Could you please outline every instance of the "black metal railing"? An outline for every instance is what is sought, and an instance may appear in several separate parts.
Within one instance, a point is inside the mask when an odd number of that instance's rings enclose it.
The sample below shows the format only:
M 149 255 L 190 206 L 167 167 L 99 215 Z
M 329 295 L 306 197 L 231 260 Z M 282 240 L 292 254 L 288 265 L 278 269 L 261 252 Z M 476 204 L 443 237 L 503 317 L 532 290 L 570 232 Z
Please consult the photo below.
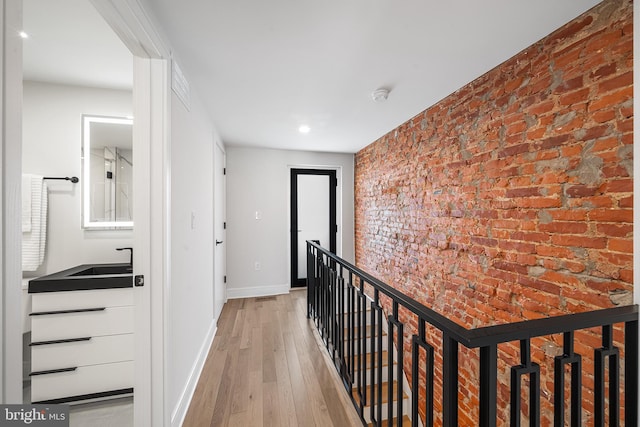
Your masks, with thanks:
M 638 305 L 627 306 L 473 329 L 467 329 L 366 273 L 315 243 L 307 241 L 307 301 L 308 317 L 313 319 L 362 420 L 377 426 L 397 417 L 393 425 L 403 426 L 403 414 L 408 414 L 412 427 L 440 425 L 448 427 L 459 425 L 460 403 L 460 370 L 459 357 L 464 347 L 475 350 L 478 363 L 466 363 L 463 369 L 478 365 L 477 372 L 470 373 L 477 381 L 477 412 L 468 416 L 480 426 L 496 426 L 498 418 L 513 426 L 520 426 L 523 409 L 529 408 L 525 418 L 530 426 L 539 426 L 541 422 L 541 369 L 532 356 L 532 339 L 561 334 L 563 346 L 554 358 L 553 366 L 543 366 L 551 374 L 553 383 L 552 400 L 545 391 L 545 398 L 551 407 L 553 426 L 583 426 L 583 406 L 594 408 L 589 417 L 594 426 L 618 426 L 622 420 L 627 427 L 638 426 Z M 597 334 L 603 345 L 593 349 L 593 371 L 592 390 L 584 394 L 583 361 L 588 355 L 575 353 L 574 345 L 578 340 L 575 334 Z M 502 388 L 509 379 L 510 403 L 498 397 L 498 374 L 503 379 L 507 370 L 511 373 L 500 383 Z M 506 343 L 519 349 L 519 364 L 497 347 Z M 528 390 L 522 390 L 522 377 L 527 377 Z M 410 390 L 411 402 L 405 397 Z M 434 396 L 439 397 L 434 408 Z M 434 344 L 434 336 L 441 340 Z

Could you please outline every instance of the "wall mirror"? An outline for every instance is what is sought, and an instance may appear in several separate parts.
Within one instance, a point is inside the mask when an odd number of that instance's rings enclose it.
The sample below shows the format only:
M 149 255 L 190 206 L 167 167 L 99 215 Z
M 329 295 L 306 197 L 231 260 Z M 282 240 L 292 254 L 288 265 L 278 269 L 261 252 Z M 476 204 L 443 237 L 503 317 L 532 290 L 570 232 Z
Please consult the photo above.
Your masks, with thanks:
M 82 119 L 83 211 L 82 215 L 83 227 L 91 229 L 118 228 L 133 228 L 133 160 L 132 156 L 133 122 L 130 118 L 108 117 L 83 115 Z

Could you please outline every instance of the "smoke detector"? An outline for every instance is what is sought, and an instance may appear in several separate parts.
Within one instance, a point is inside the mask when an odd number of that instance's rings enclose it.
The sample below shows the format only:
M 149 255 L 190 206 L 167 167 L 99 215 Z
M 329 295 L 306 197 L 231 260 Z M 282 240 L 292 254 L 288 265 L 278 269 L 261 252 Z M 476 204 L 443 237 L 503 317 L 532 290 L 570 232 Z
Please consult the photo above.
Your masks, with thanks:
M 387 100 L 389 94 L 389 90 L 385 88 L 379 88 L 375 90 L 374 90 L 371 95 L 373 100 L 376 102 L 383 102 Z

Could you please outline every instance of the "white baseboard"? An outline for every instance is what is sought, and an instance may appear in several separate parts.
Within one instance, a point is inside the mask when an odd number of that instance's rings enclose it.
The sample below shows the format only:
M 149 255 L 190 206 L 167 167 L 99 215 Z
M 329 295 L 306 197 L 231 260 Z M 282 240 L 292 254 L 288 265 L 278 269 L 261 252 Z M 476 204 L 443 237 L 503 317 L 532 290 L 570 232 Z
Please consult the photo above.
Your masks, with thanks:
M 171 427 L 180 427 L 183 423 L 194 393 L 208 354 L 217 330 L 217 319 L 213 319 L 203 343 L 201 347 L 186 384 L 175 407 L 171 417 Z
M 275 295 L 288 294 L 290 290 L 290 284 L 285 284 L 281 285 L 277 285 L 261 286 L 241 288 L 227 288 L 227 295 L 228 299 L 233 299 L 257 297 L 270 296 Z

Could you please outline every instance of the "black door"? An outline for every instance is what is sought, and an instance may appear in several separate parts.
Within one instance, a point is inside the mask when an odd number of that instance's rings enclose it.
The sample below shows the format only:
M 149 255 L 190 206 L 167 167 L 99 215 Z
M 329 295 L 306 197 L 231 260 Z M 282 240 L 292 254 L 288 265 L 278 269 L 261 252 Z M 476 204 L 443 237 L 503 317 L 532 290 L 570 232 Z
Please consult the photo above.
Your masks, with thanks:
M 306 285 L 306 240 L 319 240 L 321 246 L 335 253 L 336 249 L 337 224 L 336 217 L 336 192 L 337 182 L 335 170 L 306 169 L 291 169 L 291 287 L 301 287 Z

